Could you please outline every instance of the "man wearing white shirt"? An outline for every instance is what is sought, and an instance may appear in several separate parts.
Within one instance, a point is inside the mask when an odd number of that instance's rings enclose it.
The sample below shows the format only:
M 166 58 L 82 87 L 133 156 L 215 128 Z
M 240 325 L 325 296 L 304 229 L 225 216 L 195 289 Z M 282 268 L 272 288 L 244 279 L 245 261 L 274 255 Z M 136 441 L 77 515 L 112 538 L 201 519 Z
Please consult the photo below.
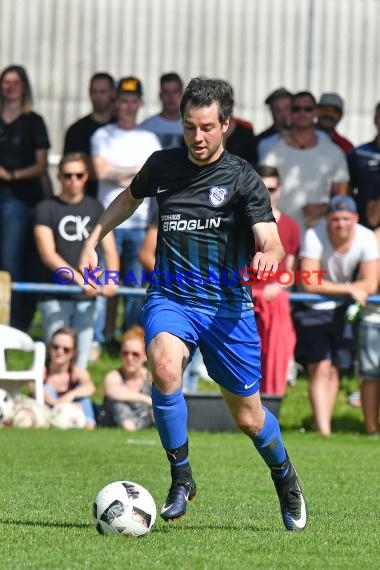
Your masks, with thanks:
M 303 229 L 314 226 L 317 220 L 326 214 L 327 204 L 331 196 L 338 194 L 347 194 L 349 177 L 346 159 L 341 149 L 326 137 L 320 136 L 315 127 L 317 116 L 316 100 L 310 92 L 304 91 L 292 95 L 291 120 L 291 127 L 288 133 L 284 135 L 271 147 L 266 152 L 261 162 L 266 165 L 276 167 L 279 171 L 282 182 L 282 193 L 279 203 L 279 208 L 286 214 L 296 219 Z
M 316 429 L 321 435 L 330 435 L 333 411 L 339 387 L 339 371 L 350 367 L 352 363 L 352 352 L 354 347 L 352 326 L 344 321 L 348 304 L 357 302 L 364 307 L 368 295 L 374 294 L 377 287 L 377 274 L 378 252 L 376 239 L 373 232 L 357 223 L 358 219 L 356 203 L 350 196 L 333 196 L 328 205 L 327 219 L 306 231 L 300 254 L 302 275 L 306 276 L 302 282 L 303 289 L 308 293 L 339 297 L 338 300 L 330 300 L 325 302 L 308 304 L 303 310 L 296 309 L 295 314 L 305 359 L 308 365 L 310 381 L 310 397 L 315 419 Z
M 160 92 L 159 96 L 162 103 L 162 108 L 161 112 L 148 118 L 141 123 L 140 127 L 156 134 L 160 140 L 163 149 L 179 147 L 184 146 L 182 121 L 180 113 L 180 103 L 183 92 L 183 83 L 179 75 L 175 71 L 161 75 L 160 80 Z
M 98 199 L 105 208 L 126 188 L 150 155 L 161 148 L 158 138 L 152 133 L 138 127 L 136 120 L 138 112 L 143 103 L 142 97 L 143 93 L 141 81 L 133 76 L 121 78 L 118 85 L 115 106 L 117 117 L 117 122 L 99 128 L 94 134 L 91 140 L 91 149 L 93 164 L 98 181 Z M 114 231 L 118 251 L 121 258 L 122 270 L 122 275 L 133 275 L 136 281 L 132 280 L 123 284 L 133 287 L 141 283 L 141 277 L 142 267 L 138 260 L 139 251 L 144 238 L 154 203 L 150 198 L 143 203 L 129 219 L 121 223 Z M 140 322 L 142 299 L 136 297 L 126 298 L 124 325 L 126 329 Z

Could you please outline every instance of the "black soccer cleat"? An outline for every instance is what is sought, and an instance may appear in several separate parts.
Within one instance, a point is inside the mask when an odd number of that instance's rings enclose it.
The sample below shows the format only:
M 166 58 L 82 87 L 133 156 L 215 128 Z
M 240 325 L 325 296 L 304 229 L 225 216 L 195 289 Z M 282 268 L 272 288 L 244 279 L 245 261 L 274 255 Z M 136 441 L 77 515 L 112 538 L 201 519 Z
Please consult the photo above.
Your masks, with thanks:
M 167 498 L 160 511 L 160 516 L 166 521 L 175 520 L 182 517 L 186 514 L 187 504 L 188 501 L 192 501 L 196 495 L 196 485 L 193 479 L 184 480 L 182 479 L 174 479 L 169 490 Z
M 302 531 L 306 527 L 307 521 L 307 507 L 296 471 L 293 465 L 290 462 L 289 473 L 284 479 L 273 479 L 277 494 L 279 499 L 281 512 L 284 525 L 288 531 Z

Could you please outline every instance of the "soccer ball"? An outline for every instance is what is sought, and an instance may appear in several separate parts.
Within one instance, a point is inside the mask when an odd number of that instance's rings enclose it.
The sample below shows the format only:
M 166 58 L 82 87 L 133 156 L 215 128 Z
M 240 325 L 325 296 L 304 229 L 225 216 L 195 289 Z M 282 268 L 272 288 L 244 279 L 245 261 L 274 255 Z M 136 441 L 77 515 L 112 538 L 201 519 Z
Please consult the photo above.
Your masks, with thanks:
M 0 389 L 0 425 L 10 425 L 13 416 L 14 410 L 14 402 L 12 398 L 8 392 L 4 389 Z
M 107 485 L 100 491 L 95 499 L 93 506 L 93 513 L 94 523 L 99 534 L 114 534 L 126 537 L 131 536 L 142 536 L 148 533 L 151 529 L 156 519 L 156 506 L 153 498 L 149 492 L 142 486 L 130 481 L 118 481 Z
M 81 407 L 73 403 L 63 402 L 54 406 L 51 412 L 50 422 L 51 426 L 64 430 L 74 428 L 84 428 L 86 424 L 86 418 L 83 411 Z

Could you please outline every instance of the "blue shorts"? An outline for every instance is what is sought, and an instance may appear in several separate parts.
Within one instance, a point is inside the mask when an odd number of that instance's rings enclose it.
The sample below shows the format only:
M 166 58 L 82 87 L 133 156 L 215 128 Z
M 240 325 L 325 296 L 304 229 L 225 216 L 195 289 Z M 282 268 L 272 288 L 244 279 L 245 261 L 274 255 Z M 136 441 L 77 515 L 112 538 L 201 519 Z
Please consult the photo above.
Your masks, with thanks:
M 166 332 L 175 335 L 189 345 L 191 356 L 198 345 L 209 374 L 218 384 L 233 394 L 244 396 L 252 395 L 259 390 L 261 377 L 260 340 L 253 311 L 251 316 L 244 318 L 220 318 L 202 313 L 163 297 L 148 299 L 143 307 L 142 318 L 145 331 L 145 339 L 147 347 L 156 335 L 162 332 Z

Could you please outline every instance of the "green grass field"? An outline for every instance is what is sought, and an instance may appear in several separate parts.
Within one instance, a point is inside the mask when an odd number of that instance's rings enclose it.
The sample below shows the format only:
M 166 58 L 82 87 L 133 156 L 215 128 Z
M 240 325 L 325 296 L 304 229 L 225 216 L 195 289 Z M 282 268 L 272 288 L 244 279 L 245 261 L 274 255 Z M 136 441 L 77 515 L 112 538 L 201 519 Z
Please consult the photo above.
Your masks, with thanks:
M 93 432 L 48 430 L 44 431 L 0 429 L 1 468 L 0 473 L 0 541 L 1 547 L 0 570 L 59 570 L 119 568 L 199 570 L 240 569 L 356 568 L 371 569 L 380 567 L 380 512 L 379 441 L 363 435 L 362 411 L 347 406 L 347 395 L 356 389 L 356 381 L 348 378 L 343 381 L 334 417 L 334 435 L 326 439 L 313 433 L 311 411 L 307 395 L 307 380 L 299 379 L 294 387 L 289 387 L 281 408 L 280 419 L 287 448 L 299 471 L 309 504 L 310 522 L 304 533 L 289 533 L 283 528 L 276 495 L 267 469 L 248 438 L 238 433 L 213 434 L 194 432 L 190 434 L 191 461 L 198 488 L 198 499 L 189 506 L 187 517 L 169 525 L 158 519 L 150 534 L 140 539 L 126 539 L 98 535 L 92 523 L 92 503 L 98 491 L 106 484 L 119 479 L 133 480 L 150 490 L 159 508 L 165 497 L 169 483 L 168 466 L 154 429 L 128 435 L 117 429 L 100 429 Z M 97 386 L 96 401 L 102 401 L 101 381 L 106 371 L 118 364 L 116 359 L 107 354 L 89 369 Z M 200 391 L 216 390 L 215 385 L 202 381 Z
M 189 505 L 188 515 L 179 522 L 167 524 L 158 519 L 150 534 L 140 539 L 100 536 L 92 525 L 91 510 L 94 497 L 105 484 L 120 479 L 133 480 L 149 488 L 159 507 L 168 488 L 168 468 L 155 431 L 151 430 L 130 434 L 114 429 L 91 432 L 47 430 L 43 431 L 2 429 L 0 433 L 1 457 L 0 541 L 1 552 L 0 569 L 57 569 L 152 568 L 173 569 L 352 568 L 371 569 L 379 567 L 379 528 L 380 514 L 379 441 L 358 434 L 340 433 L 326 440 L 312 433 L 284 432 L 286 444 L 302 478 L 309 505 L 310 523 L 304 533 L 288 533 L 282 526 L 277 499 L 267 470 L 248 438 L 236 433 L 213 434 L 194 432 L 190 434 L 192 464 L 199 490 L 197 500 Z

